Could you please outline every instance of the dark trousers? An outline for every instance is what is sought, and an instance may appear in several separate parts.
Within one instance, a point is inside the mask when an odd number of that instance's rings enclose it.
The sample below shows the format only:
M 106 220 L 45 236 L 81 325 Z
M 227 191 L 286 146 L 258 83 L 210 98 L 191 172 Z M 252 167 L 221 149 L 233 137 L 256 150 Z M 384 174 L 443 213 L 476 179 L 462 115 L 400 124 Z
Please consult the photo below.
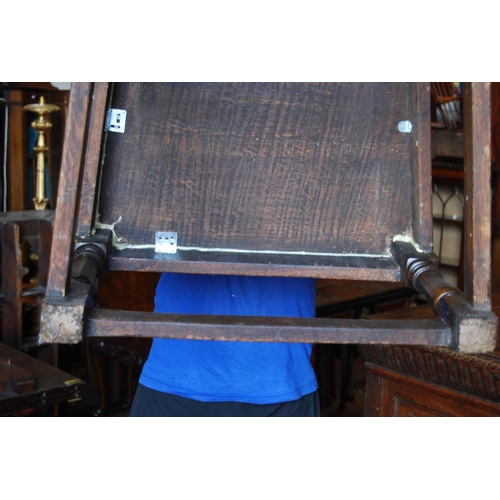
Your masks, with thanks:
M 282 403 L 261 405 L 257 404 L 234 402 L 202 402 L 154 390 L 139 384 L 130 413 L 130 417 L 311 417 L 320 416 L 320 409 L 318 391 L 304 396 L 296 400 Z

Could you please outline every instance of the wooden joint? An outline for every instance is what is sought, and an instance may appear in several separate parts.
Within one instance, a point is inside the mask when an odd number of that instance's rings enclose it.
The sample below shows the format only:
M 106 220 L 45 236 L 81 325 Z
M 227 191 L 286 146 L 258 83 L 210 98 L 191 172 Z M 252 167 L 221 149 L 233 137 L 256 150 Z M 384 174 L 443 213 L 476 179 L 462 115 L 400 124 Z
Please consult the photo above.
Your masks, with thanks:
M 498 318 L 491 311 L 474 309 L 468 302 L 461 291 L 447 283 L 443 278 L 437 266 L 437 261 L 427 254 L 418 251 L 408 242 L 394 242 L 391 249 L 396 260 L 401 268 L 402 284 L 413 288 L 425 296 L 430 306 L 440 319 L 446 322 L 452 331 L 452 348 L 462 353 L 482 353 L 492 351 L 495 347 Z
M 40 334 L 39 338 L 41 343 L 64 343 L 71 344 L 80 342 L 83 338 L 83 325 L 85 312 L 92 305 L 98 276 L 107 271 L 108 256 L 111 249 L 111 230 L 102 230 L 91 237 L 79 240 L 75 246 L 75 254 L 73 264 L 71 282 L 69 293 L 62 297 L 58 296 L 46 296 L 42 304 Z
M 65 297 L 46 297 L 42 303 L 39 340 L 41 344 L 46 343 L 55 343 L 74 344 L 83 341 L 83 327 L 84 315 L 89 303 L 91 288 L 90 284 L 73 281 L 70 292 Z
M 75 251 L 71 279 L 77 281 L 87 283 L 91 285 L 93 291 L 95 291 L 97 279 L 100 275 L 107 271 L 108 265 L 108 259 L 111 249 L 111 231 L 107 230 L 101 230 L 93 236 L 79 240 L 75 246 Z
M 446 282 L 443 278 L 438 266 L 437 260 L 425 253 L 418 252 L 412 244 L 405 242 L 394 242 L 392 248 L 393 254 L 401 269 L 402 282 L 403 286 L 410 287 L 423 294 L 434 311 L 437 315 L 439 301 L 445 296 L 453 294 L 460 294 L 460 291 Z

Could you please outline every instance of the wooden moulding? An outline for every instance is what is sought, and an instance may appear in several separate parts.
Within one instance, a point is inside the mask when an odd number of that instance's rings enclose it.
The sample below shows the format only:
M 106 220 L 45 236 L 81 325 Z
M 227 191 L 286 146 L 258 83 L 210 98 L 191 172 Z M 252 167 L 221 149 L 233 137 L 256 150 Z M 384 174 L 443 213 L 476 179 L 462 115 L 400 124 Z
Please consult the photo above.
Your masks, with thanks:
M 404 346 L 366 345 L 362 347 L 363 357 L 370 363 L 393 370 L 399 373 L 473 396 L 500 403 L 500 356 L 497 351 L 488 355 L 466 354 L 461 354 L 446 348 L 435 346 Z
M 86 336 L 107 337 L 129 336 L 134 337 L 153 337 L 237 341 L 337 343 L 367 343 L 437 345 L 446 346 L 450 344 L 450 331 L 441 320 L 416 320 L 403 323 L 398 320 L 381 321 L 340 319 L 336 318 L 320 318 L 314 319 L 302 318 L 247 317 L 200 315 L 180 315 L 111 310 L 97 308 L 90 310 L 86 321 L 85 332 Z
M 310 256 L 306 255 L 298 257 L 276 253 L 248 253 L 244 254 L 212 251 L 178 250 L 176 254 L 157 254 L 153 249 L 138 249 L 112 250 L 109 261 L 109 271 L 131 271 L 170 272 L 208 274 L 225 274 L 255 276 L 278 276 L 343 279 L 399 282 L 401 278 L 401 270 L 392 257 L 337 256 L 333 257 Z
M 47 297 L 52 298 L 64 297 L 69 289 L 69 282 L 71 274 L 72 257 L 77 203 L 80 184 L 82 160 L 87 129 L 87 116 L 92 87 L 91 83 L 73 83 L 70 98 L 67 123 L 66 125 L 60 178 L 59 182 L 57 202 L 57 210 L 55 214 L 51 260 L 47 288 Z

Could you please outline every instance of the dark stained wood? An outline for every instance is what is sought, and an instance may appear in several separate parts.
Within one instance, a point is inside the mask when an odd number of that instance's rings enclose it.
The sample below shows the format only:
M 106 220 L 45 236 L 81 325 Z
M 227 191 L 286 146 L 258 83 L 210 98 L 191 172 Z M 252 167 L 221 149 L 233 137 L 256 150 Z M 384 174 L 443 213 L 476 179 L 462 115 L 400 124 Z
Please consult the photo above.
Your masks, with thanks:
M 103 154 L 102 177 L 98 172 L 100 152 L 96 149 L 105 110 L 104 90 L 91 106 L 89 115 L 84 105 L 71 118 L 89 130 L 89 146 L 67 135 L 67 150 L 85 152 L 85 199 L 81 203 L 81 233 L 92 239 L 103 230 L 112 232 L 113 249 L 107 263 L 109 271 L 169 272 L 306 277 L 415 283 L 403 275 L 407 268 L 390 253 L 395 235 L 410 241 L 414 251 L 432 251 L 431 174 L 429 92 L 427 84 L 390 83 L 116 83 L 110 105 L 128 111 L 125 134 L 108 133 Z M 457 311 L 455 296 L 426 273 L 417 279 L 448 325 L 441 334 L 433 330 L 436 325 L 409 324 L 396 331 L 393 323 L 387 325 L 367 323 L 300 326 L 300 336 L 293 337 L 297 325 L 290 327 L 290 341 L 305 335 L 309 341 L 431 343 L 486 349 L 490 343 L 471 339 L 475 320 L 489 322 L 487 309 Z M 60 253 L 55 234 L 45 313 L 47 323 L 41 338 L 49 342 L 82 340 L 81 319 L 89 303 L 87 294 L 95 292 L 95 277 L 107 267 L 100 262 L 87 273 L 82 260 L 72 282 L 79 287 L 65 301 L 71 255 Z M 92 309 L 87 324 L 108 333 L 135 336 L 187 335 L 193 329 L 201 337 L 218 335 L 241 339 L 275 339 L 276 323 L 239 325 L 203 320 L 197 325 L 156 316 L 150 320 L 139 312 L 133 318 L 135 325 L 115 315 L 104 320 Z M 155 254 L 154 245 L 155 231 L 176 231 L 179 247 L 176 254 Z M 402 133 L 397 126 L 408 119 L 413 125 L 412 133 Z M 68 224 L 64 228 L 64 240 L 71 248 L 73 233 Z M 66 180 L 79 188 L 75 165 Z M 101 181 L 93 193 L 92 183 L 95 178 Z M 136 325 L 145 326 L 141 333 L 133 333 Z M 455 337 L 464 330 L 464 344 Z M 73 250 L 82 242 L 80 234 Z
M 85 326 L 85 335 L 92 337 L 153 337 L 243 341 L 286 342 L 340 343 L 377 343 L 435 345 L 450 346 L 451 338 L 449 329 L 439 320 L 408 321 L 403 324 L 399 321 L 380 321 L 319 318 L 315 319 L 301 318 L 282 318 L 180 315 L 111 310 L 99 308 L 90 309 Z
M 22 303 L 20 299 L 22 291 L 22 256 L 20 246 L 20 230 L 19 225 L 12 223 L 4 223 L 2 229 L 2 238 L 1 242 L 2 258 L 2 286 L 4 297 L 4 302 L 2 306 L 2 342 L 13 347 L 20 348 L 22 344 Z
M 411 150 L 412 173 L 413 177 L 411 182 L 413 190 L 412 195 L 413 220 L 415 221 L 412 228 L 413 232 L 412 237 L 419 245 L 421 249 L 428 252 L 432 251 L 433 246 L 432 235 L 432 218 L 428 216 L 432 211 L 432 198 L 428 196 L 432 188 L 431 183 L 432 177 L 429 172 L 429 167 L 431 163 L 430 107 L 430 86 L 428 84 L 416 86 L 416 94 L 412 97 L 411 104 L 415 107 L 409 112 L 415 129 L 411 136 L 414 146 Z
M 416 346 L 394 346 L 366 345 L 361 347 L 365 359 L 372 364 L 400 372 L 402 376 L 407 375 L 440 386 L 445 387 L 477 397 L 500 403 L 500 352 L 496 351 L 486 354 L 460 354 L 448 348 L 434 346 L 430 347 Z M 426 318 L 423 314 L 421 319 Z
M 490 82 L 491 119 L 491 160 L 494 165 L 500 166 L 500 82 Z
M 37 386 L 36 375 L 22 367 L 15 364 L 9 359 L 0 358 L 0 377 L 4 380 L 0 387 L 0 390 L 5 391 L 13 391 L 18 394 L 24 394 L 36 390 Z
M 109 84 L 106 82 L 99 82 L 94 85 L 89 123 L 89 127 L 88 138 L 86 146 L 82 182 L 80 191 L 78 215 L 76 231 L 77 237 L 86 237 L 90 236 L 93 223 L 95 219 L 96 200 L 97 196 L 98 177 L 100 170 L 100 163 L 102 150 L 104 146 L 103 134 L 104 128 L 105 110 L 108 99 Z
M 431 129 L 432 157 L 460 158 L 464 158 L 464 130 L 455 130 L 443 129 L 441 130 Z
M 493 412 L 497 417 L 500 413 L 500 344 L 491 352 L 480 354 L 463 354 L 449 348 L 434 346 L 387 346 L 370 344 L 359 347 L 362 356 L 368 362 L 367 367 L 368 376 L 365 409 L 367 416 L 391 416 L 395 413 L 394 401 L 399 399 L 417 404 L 413 397 L 418 398 L 418 404 L 422 412 L 434 413 L 442 415 L 471 416 L 475 415 L 488 416 Z M 403 322 L 409 319 L 432 319 L 436 316 L 428 306 L 420 306 L 404 310 L 387 312 L 376 317 L 382 320 L 398 319 Z M 500 315 L 500 291 L 493 293 L 493 310 L 496 315 Z M 406 416 L 414 411 L 410 411 L 396 411 L 397 415 Z
M 98 277 L 107 270 L 107 264 L 111 243 L 111 231 L 103 230 L 86 239 L 80 239 L 75 246 L 73 264 L 71 271 L 71 285 L 64 296 L 52 295 L 47 294 L 42 304 L 40 338 L 42 342 L 57 342 L 76 343 L 82 340 L 82 327 L 85 308 L 93 305 L 93 300 L 96 290 Z
M 444 321 L 449 325 L 453 333 L 453 339 L 452 348 L 464 353 L 479 352 L 486 352 L 494 349 L 498 324 L 497 316 L 487 309 L 474 309 L 459 290 L 445 282 L 438 268 L 437 262 L 426 254 L 418 252 L 410 243 L 395 242 L 393 246 L 393 252 L 403 271 L 403 283 L 423 294 L 434 311 Z
M 72 400 L 81 396 L 81 391 L 85 384 L 84 381 L 20 351 L 0 343 L 0 358 L 9 361 L 14 365 L 21 368 L 27 372 L 33 373 L 36 377 L 37 387 L 33 391 L 20 394 L 12 390 L 0 391 L 0 416 L 15 416 L 20 415 L 29 410 L 34 411 L 56 403 Z
M 367 281 L 335 280 L 318 280 L 316 287 L 316 307 L 320 309 L 326 309 L 339 303 L 353 302 L 361 298 L 383 295 L 391 293 L 400 290 L 404 292 L 402 285 L 389 282 Z
M 23 91 L 19 89 L 14 89 L 7 92 L 7 98 L 9 102 L 9 133 L 8 142 L 9 146 L 8 167 L 8 197 L 7 210 L 14 211 L 20 211 L 27 209 L 27 166 L 26 162 L 27 154 L 27 140 L 25 132 L 26 130 L 26 114 L 23 110 Z
M 316 317 L 348 317 L 357 318 L 369 314 L 381 313 L 387 310 L 398 309 L 409 307 L 416 295 L 413 289 L 394 286 L 385 292 L 383 286 L 378 294 L 374 292 L 370 294 L 370 290 L 368 286 L 365 293 L 351 299 L 342 299 L 345 295 L 342 290 L 337 291 L 337 296 L 321 296 L 322 292 L 321 281 L 332 282 L 336 284 L 337 280 L 321 280 L 317 287 L 316 304 Z M 343 280 L 339 280 L 339 284 L 343 284 L 347 292 L 351 289 L 351 281 L 347 282 Z M 380 283 L 380 285 L 388 285 L 388 283 Z M 341 314 L 347 314 L 350 316 L 341 316 Z M 358 288 L 352 287 L 355 291 Z
M 489 83 L 467 83 L 465 87 L 464 104 L 464 126 L 467 137 L 465 144 L 465 194 L 464 225 L 465 245 L 464 250 L 464 293 L 471 306 L 477 309 L 486 310 L 491 310 L 491 184 L 490 124 L 491 120 Z
M 86 82 L 80 83 L 76 82 L 72 85 L 66 129 L 60 180 L 59 184 L 57 205 L 58 209 L 55 215 L 51 261 L 46 296 L 51 297 L 60 297 L 65 296 L 68 290 L 68 285 L 70 274 L 70 262 L 74 236 L 77 198 L 86 126 L 86 118 L 91 88 L 91 84 Z
M 2 243 L 1 253 L 2 259 L 2 283 L 3 287 L 2 320 L 3 343 L 22 349 L 31 349 L 38 358 L 55 366 L 58 364 L 58 347 L 54 345 L 38 346 L 37 341 L 41 303 L 45 294 L 50 256 L 51 245 L 52 225 L 54 217 L 54 210 L 30 210 L 28 211 L 4 212 L 0 213 L 0 239 Z
M 108 257 L 111 246 L 111 232 L 108 230 L 104 230 L 88 238 L 80 239 L 75 248 L 74 258 L 72 272 L 72 279 L 85 282 L 91 284 L 92 290 L 96 291 L 97 278 L 107 270 Z
M 287 252 L 344 253 L 385 255 L 394 234 L 415 234 L 414 226 L 422 221 L 414 219 L 412 179 L 426 170 L 430 175 L 430 163 L 418 166 L 419 172 L 411 173 L 427 153 L 417 153 L 413 135 L 398 132 L 398 123 L 406 118 L 417 124 L 422 117 L 425 99 L 419 95 L 419 105 L 408 105 L 419 84 L 289 84 L 273 83 L 177 84 L 115 84 L 113 107 L 127 110 L 126 134 L 109 134 L 100 200 L 100 222 L 109 225 L 116 223 L 115 230 L 124 245 L 154 244 L 155 231 L 176 231 L 180 247 Z M 424 246 L 428 245 L 431 235 L 427 227 L 417 236 L 425 238 Z M 430 201 L 430 193 L 424 186 L 417 196 L 420 201 L 426 196 Z
M 53 221 L 46 219 L 39 219 L 39 247 L 37 250 L 39 260 L 38 263 L 38 284 L 42 287 L 47 288 L 48 275 L 50 263 L 50 258 L 52 245 L 53 225 Z
M 500 417 L 500 405 L 488 400 L 471 396 L 408 376 L 404 376 L 397 372 L 368 363 L 365 365 L 367 376 L 367 380 L 364 416 L 369 417 L 391 417 Z
M 160 275 L 159 273 L 146 272 L 123 272 L 117 271 L 103 274 L 99 279 L 96 299 L 96 303 L 100 307 L 108 309 L 129 310 L 152 312 L 154 309 L 154 300 L 156 288 Z
M 157 254 L 153 249 L 127 249 L 119 251 L 113 251 L 110 255 L 109 270 L 171 272 L 249 275 L 303 277 L 399 282 L 401 278 L 401 270 L 391 255 L 386 257 L 342 256 L 331 257 L 317 256 L 295 256 L 271 253 L 267 254 L 249 253 L 189 251 L 180 250 L 175 254 Z
M 109 399 L 110 387 L 107 366 L 112 363 L 126 366 L 131 372 L 133 368 L 140 368 L 147 358 L 152 341 L 152 338 L 117 337 L 111 338 L 93 337 L 87 339 L 90 358 L 95 371 L 100 403 L 94 412 L 94 416 L 101 416 L 110 410 L 110 403 Z M 123 272 L 117 271 L 106 273 L 99 277 L 96 302 L 101 307 L 112 309 L 122 309 L 140 311 L 153 311 L 156 286 L 160 276 L 158 273 L 134 272 Z M 127 378 L 127 394 L 135 392 L 138 376 L 134 377 L 129 371 Z
M 500 82 L 490 82 L 491 113 L 491 139 L 492 185 L 493 187 L 492 194 L 492 263 L 500 262 Z M 500 288 L 500 266 L 496 265 L 492 265 L 492 271 L 491 286 L 492 290 Z

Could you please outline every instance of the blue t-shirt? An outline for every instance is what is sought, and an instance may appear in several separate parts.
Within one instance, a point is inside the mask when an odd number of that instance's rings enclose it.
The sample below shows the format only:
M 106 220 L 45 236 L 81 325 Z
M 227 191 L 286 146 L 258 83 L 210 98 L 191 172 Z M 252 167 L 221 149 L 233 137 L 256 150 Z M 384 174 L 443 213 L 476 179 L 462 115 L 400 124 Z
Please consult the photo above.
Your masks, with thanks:
M 312 344 L 291 343 L 190 340 L 180 339 L 154 339 L 148 360 L 145 364 L 139 382 L 152 389 L 204 402 L 233 401 L 261 404 L 277 403 L 294 400 L 317 390 L 317 382 L 311 362 Z M 299 278 L 226 276 L 218 275 L 163 274 L 157 286 L 155 301 L 155 312 L 165 313 L 300 317 L 315 317 L 315 280 Z

